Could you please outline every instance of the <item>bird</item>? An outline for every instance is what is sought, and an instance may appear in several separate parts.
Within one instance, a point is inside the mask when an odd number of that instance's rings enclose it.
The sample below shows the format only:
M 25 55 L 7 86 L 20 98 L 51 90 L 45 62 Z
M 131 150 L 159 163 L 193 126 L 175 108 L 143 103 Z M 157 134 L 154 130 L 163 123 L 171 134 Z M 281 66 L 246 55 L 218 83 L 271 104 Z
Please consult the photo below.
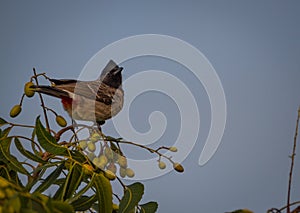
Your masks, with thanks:
M 113 60 L 110 60 L 102 71 L 99 77 L 93 81 L 82 81 L 70 79 L 54 79 L 48 78 L 52 85 L 34 85 L 30 87 L 37 92 L 58 98 L 60 98 L 64 109 L 73 120 L 94 121 L 101 128 L 105 121 L 111 118 L 120 112 L 123 106 L 124 100 L 124 92 L 122 88 L 122 73 L 123 67 L 119 67 Z

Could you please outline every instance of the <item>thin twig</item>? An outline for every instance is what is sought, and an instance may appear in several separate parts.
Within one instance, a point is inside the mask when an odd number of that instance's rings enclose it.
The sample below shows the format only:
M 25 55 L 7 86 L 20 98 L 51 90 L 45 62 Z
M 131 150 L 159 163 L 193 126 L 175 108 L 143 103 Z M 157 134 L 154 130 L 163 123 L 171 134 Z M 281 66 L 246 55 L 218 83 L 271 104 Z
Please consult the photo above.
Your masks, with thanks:
M 115 140 L 117 141 L 113 141 L 116 142 L 118 144 L 120 143 L 133 145 L 147 150 L 151 153 L 156 153 L 159 157 L 163 157 L 168 160 L 173 164 L 174 164 L 174 162 L 171 158 L 173 157 L 169 157 L 159 152 L 158 150 L 167 148 L 165 147 L 161 147 L 157 149 L 156 150 L 146 146 L 139 144 L 129 141 Z
M 56 140 L 57 141 L 59 141 L 62 134 L 69 130 L 71 130 L 75 128 L 73 127 L 75 126 L 71 125 L 69 126 L 68 126 L 62 129 L 58 132 L 56 133 L 54 137 Z
M 40 98 L 41 103 L 43 110 L 44 115 L 46 124 L 46 128 L 49 133 L 50 131 L 50 127 L 48 119 L 46 110 L 44 102 L 41 94 L 39 92 L 38 94 Z M 35 68 L 33 68 L 34 76 L 35 82 L 36 80 L 36 85 L 39 86 L 38 80 L 37 77 L 38 76 L 36 72 Z
M 20 124 L 19 124 L 8 122 L 9 125 L 18 127 L 31 128 L 35 128 L 35 126 Z
M 290 156 L 291 158 L 291 163 L 289 177 L 288 187 L 287 204 L 287 213 L 290 213 L 290 201 L 291 193 L 292 177 L 294 164 L 294 160 L 296 153 L 296 144 L 298 132 L 298 127 L 300 115 L 300 106 L 298 110 L 298 115 L 297 117 L 295 133 L 294 137 L 294 141 L 292 155 Z

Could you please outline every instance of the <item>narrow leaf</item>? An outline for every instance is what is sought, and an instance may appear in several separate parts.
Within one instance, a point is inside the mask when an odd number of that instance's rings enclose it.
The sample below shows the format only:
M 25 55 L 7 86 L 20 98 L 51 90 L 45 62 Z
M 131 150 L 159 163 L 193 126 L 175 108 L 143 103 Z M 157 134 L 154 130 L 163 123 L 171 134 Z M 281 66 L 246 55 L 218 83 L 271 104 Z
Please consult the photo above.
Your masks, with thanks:
M 5 139 L 0 141 L 0 159 L 4 161 L 8 166 L 11 170 L 22 173 L 22 174 L 29 175 L 29 174 L 27 171 L 17 159 L 17 158 L 11 155 L 10 156 L 9 149 L 11 142 L 11 138 L 7 138 Z
M 36 162 L 45 163 L 45 161 L 41 159 L 41 158 L 34 154 L 29 151 L 25 150 L 20 141 L 16 136 L 14 141 L 16 146 L 16 147 L 19 151 L 22 154 L 29 159 L 34 161 Z
M 97 199 L 96 195 L 90 197 L 86 196 L 81 196 L 80 198 L 70 204 L 73 206 L 73 207 L 75 211 L 85 211 L 89 209 L 94 204 Z
M 110 182 L 103 174 L 97 174 L 95 178 L 95 182 L 94 186 L 96 189 L 96 194 L 98 202 L 98 209 L 95 209 L 99 212 L 104 213 L 111 213 L 112 211 L 112 190 Z
M 40 117 L 37 117 L 36 122 L 36 134 L 39 142 L 42 147 L 48 152 L 55 155 L 67 155 L 68 153 L 68 149 L 65 147 L 61 146 L 57 143 L 55 139 L 45 128 L 42 124 L 39 118 Z
M 155 202 L 150 202 L 140 205 L 141 211 L 139 212 L 144 213 L 155 213 L 158 207 L 158 204 Z
M 0 126 L 2 126 L 8 123 L 7 122 L 7 121 L 2 118 L 0 118 Z
M 53 199 L 58 200 L 62 200 L 63 194 L 63 186 L 62 186 L 58 188 L 53 197 Z
M 12 128 L 13 127 L 9 127 L 7 128 L 2 131 L 1 130 L 0 140 L 5 139 L 7 138 L 9 133 Z
M 63 200 L 65 200 L 73 196 L 76 190 L 81 183 L 84 173 L 82 170 L 82 166 L 77 163 L 73 163 L 75 164 L 72 164 L 69 172 L 67 176 L 66 181 L 64 186 L 63 195 Z
M 42 193 L 43 192 L 47 189 L 54 183 L 61 173 L 64 167 L 64 164 L 63 163 L 61 164 L 46 178 L 41 185 L 39 185 L 35 191 L 36 192 Z
M 79 162 L 79 163 L 83 163 L 87 161 L 87 159 L 85 155 L 81 152 L 76 150 L 72 150 L 71 153 L 72 160 L 73 159 Z
M 132 185 L 127 186 L 123 197 L 120 202 L 119 209 L 118 213 L 128 213 L 134 209 L 138 204 L 142 197 L 144 192 L 144 185 L 138 182 L 137 183 L 133 183 Z
M 54 211 L 54 212 L 65 213 L 73 213 L 74 211 L 73 207 L 69 204 L 65 202 L 53 200 L 51 202 L 52 207 Z
M 86 186 L 84 187 L 72 197 L 68 200 L 68 202 L 72 203 L 76 201 L 77 199 L 82 198 L 82 195 L 89 189 L 94 185 L 95 176 L 94 174 Z

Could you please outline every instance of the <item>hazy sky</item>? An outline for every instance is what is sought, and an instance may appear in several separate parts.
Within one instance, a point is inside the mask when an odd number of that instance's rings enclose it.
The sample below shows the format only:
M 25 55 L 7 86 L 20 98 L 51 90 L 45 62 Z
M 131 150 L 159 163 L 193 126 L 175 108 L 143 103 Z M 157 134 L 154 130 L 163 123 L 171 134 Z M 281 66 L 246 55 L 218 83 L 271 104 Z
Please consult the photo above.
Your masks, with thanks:
M 182 174 L 172 172 L 158 178 L 142 181 L 145 185 L 144 201 L 156 200 L 159 204 L 159 212 L 223 212 L 241 208 L 248 208 L 256 212 L 264 212 L 271 207 L 281 207 L 285 205 L 286 200 L 289 166 L 297 109 L 300 103 L 300 1 L 146 1 L 69 1 L 14 1 L 2 0 L 0 4 L 0 23 L 1 27 L 0 48 L 1 91 L 0 89 L 1 107 L 0 116 L 8 120 L 10 107 L 19 102 L 23 89 L 23 84 L 28 81 L 32 73 L 32 67 L 55 78 L 78 78 L 84 66 L 91 57 L 107 45 L 125 37 L 143 34 L 161 34 L 176 37 L 189 43 L 202 52 L 216 70 L 224 89 L 227 105 L 227 123 L 220 147 L 210 161 L 201 168 L 197 163 L 210 127 L 211 112 L 208 97 L 201 83 L 182 66 L 173 61 L 155 57 L 140 57 L 122 63 L 124 80 L 142 71 L 155 69 L 162 70 L 176 76 L 192 91 L 198 106 L 201 119 L 199 136 L 195 147 L 183 163 L 186 171 Z M 137 97 L 130 110 L 130 118 L 137 131 L 144 132 L 149 130 L 148 116 L 153 111 L 162 111 L 168 120 L 166 131 L 162 138 L 151 146 L 171 145 L 176 138 L 180 129 L 180 110 L 174 101 L 166 95 L 152 91 Z M 26 99 L 20 121 L 30 123 L 34 121 L 38 107 L 38 99 Z M 292 196 L 293 200 L 300 200 L 299 159 L 297 154 L 294 188 Z M 132 155 L 139 159 L 150 157 L 142 150 L 133 150 L 128 149 L 128 156 Z M 65 115 L 59 101 L 47 98 L 49 106 L 54 106 L 61 114 Z M 118 134 L 113 127 L 112 122 L 108 122 L 103 131 L 114 136 Z

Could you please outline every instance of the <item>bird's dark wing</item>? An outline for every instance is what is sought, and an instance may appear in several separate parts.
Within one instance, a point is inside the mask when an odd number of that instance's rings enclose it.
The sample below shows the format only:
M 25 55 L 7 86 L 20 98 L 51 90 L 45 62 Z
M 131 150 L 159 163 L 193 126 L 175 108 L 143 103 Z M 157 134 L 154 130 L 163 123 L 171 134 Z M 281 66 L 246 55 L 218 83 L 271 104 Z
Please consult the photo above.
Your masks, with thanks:
M 78 81 L 77 80 L 69 79 L 49 79 L 50 81 L 56 85 L 68 84 L 77 83 Z
M 113 98 L 116 89 L 109 86 L 99 81 L 76 81 L 76 83 L 72 82 L 71 82 L 67 84 L 60 84 L 55 86 L 55 88 L 59 88 L 59 89 L 68 91 L 77 95 L 80 95 L 93 100 L 101 102 L 107 105 L 111 105 L 113 100 Z

